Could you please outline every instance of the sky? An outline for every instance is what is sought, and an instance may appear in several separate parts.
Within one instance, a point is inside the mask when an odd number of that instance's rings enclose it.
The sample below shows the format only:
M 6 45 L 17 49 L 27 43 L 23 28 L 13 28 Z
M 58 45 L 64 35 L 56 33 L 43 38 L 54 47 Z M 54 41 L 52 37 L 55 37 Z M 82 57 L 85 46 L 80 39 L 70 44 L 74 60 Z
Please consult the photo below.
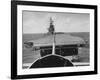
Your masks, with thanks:
M 48 31 L 48 30 L 50 23 L 50 17 L 52 17 L 52 18 L 54 22 L 54 24 L 53 22 L 55 28 L 55 32 L 89 32 L 90 28 L 90 15 L 87 13 L 69 13 L 65 12 L 67 13 L 63 12 L 65 13 L 57 12 L 45 12 L 41 11 L 43 12 L 35 11 L 23 11 L 23 33 L 29 34 L 32 33 L 47 33 Z

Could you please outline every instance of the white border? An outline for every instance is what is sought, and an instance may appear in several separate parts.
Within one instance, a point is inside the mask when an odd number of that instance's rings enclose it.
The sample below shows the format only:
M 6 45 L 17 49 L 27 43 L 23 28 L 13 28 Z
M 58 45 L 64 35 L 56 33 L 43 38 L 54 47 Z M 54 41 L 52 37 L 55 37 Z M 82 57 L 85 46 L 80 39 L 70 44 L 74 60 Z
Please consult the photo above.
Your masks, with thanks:
M 88 71 L 94 71 L 94 10 L 90 9 L 83 9 L 77 8 L 79 9 L 75 8 L 65 8 L 51 7 L 35 6 L 30 6 L 18 5 L 17 10 L 17 23 L 18 21 L 17 29 L 18 33 L 17 31 L 17 44 L 18 42 L 17 51 L 17 75 L 21 75 L 36 74 L 41 74 L 52 73 L 56 73 L 69 72 L 73 72 Z M 81 13 L 89 13 L 90 15 L 90 44 L 91 42 L 90 47 L 90 66 L 73 67 L 68 67 L 52 68 L 47 68 L 43 69 L 45 68 L 35 69 L 22 69 L 22 10 L 26 10 L 37 11 L 45 11 L 60 12 L 66 12 Z

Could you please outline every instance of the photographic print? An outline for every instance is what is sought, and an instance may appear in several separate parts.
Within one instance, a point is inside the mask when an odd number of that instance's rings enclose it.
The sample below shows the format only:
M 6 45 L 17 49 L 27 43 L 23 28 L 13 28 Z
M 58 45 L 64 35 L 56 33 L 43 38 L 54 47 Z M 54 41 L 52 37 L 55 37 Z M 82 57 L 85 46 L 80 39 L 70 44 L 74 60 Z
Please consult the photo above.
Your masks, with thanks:
M 96 74 L 97 72 L 97 62 L 96 58 L 97 58 L 96 44 L 97 15 L 96 10 L 97 12 L 97 7 L 92 5 L 79 5 L 71 4 L 51 3 L 38 2 L 18 1 L 12 1 L 12 16 L 13 14 L 12 21 L 12 61 L 12 70 L 11 77 L 14 78 L 32 78 L 45 77 L 68 76 L 73 75 Z
M 28 11 L 23 11 L 23 49 L 23 68 L 34 68 L 51 67 L 65 67 L 74 66 L 72 67 L 81 66 L 89 66 L 89 61 L 90 55 L 89 57 L 90 51 L 89 47 L 90 43 L 90 14 L 86 13 L 69 13 L 49 12 L 42 12 Z

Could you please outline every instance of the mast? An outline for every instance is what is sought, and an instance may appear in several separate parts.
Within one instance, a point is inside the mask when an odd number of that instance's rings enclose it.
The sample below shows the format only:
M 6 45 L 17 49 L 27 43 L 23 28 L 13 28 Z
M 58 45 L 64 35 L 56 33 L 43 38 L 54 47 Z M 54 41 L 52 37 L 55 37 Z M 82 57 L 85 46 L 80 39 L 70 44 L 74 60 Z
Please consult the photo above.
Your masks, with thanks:
M 53 40 L 52 51 L 53 56 L 55 53 L 55 43 L 56 45 L 55 36 L 55 31 L 52 18 L 50 18 L 50 25 L 52 29 L 51 33 L 53 37 Z
M 53 39 L 52 48 L 52 53 L 54 56 L 55 52 L 55 46 L 56 42 L 55 37 L 55 28 L 54 27 L 52 18 L 50 16 L 50 27 L 48 29 L 48 34 L 53 36 L 52 39 Z

